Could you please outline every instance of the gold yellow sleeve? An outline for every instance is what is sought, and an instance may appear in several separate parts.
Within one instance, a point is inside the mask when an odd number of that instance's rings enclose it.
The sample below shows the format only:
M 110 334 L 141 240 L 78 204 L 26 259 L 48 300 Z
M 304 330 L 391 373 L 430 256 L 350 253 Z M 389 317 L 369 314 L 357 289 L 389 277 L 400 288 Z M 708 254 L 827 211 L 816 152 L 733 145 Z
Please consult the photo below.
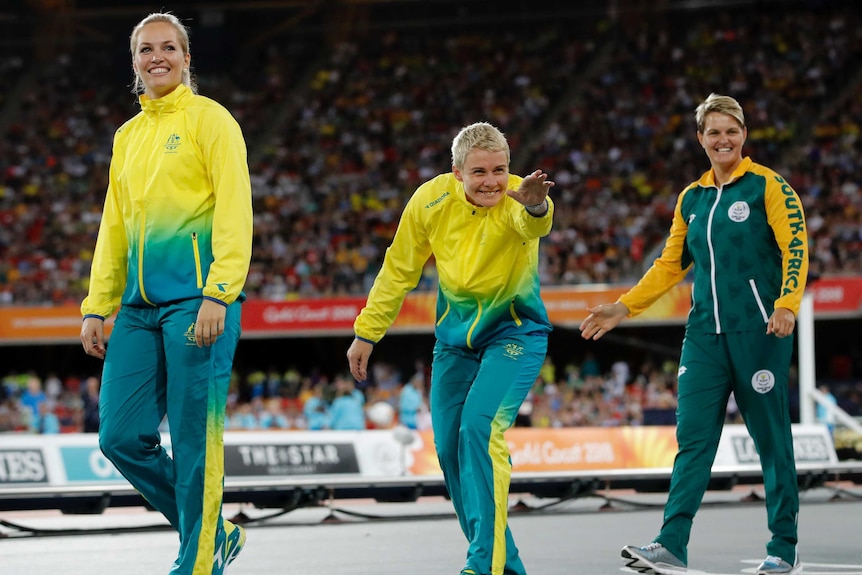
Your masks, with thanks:
M 419 218 L 418 203 L 411 198 L 404 210 L 391 245 L 387 248 L 382 266 L 369 293 L 366 304 L 354 322 L 354 332 L 357 337 L 376 344 L 381 339 L 398 316 L 405 297 L 418 283 L 425 263 L 431 255 L 431 247 L 426 229 Z
M 636 285 L 618 299 L 628 308 L 631 318 L 643 312 L 673 287 L 683 280 L 691 267 L 691 263 L 683 267 L 683 253 L 688 226 L 681 213 L 681 205 L 685 191 L 678 197 L 669 236 L 665 243 L 660 256 L 653 264 Z
M 783 178 L 777 176 L 773 178 L 768 178 L 765 193 L 765 203 L 768 221 L 782 255 L 782 285 L 780 296 L 774 301 L 774 308 L 782 307 L 791 310 L 794 314 L 798 314 L 807 281 L 809 262 L 809 244 L 803 206 L 797 194 Z
M 121 187 L 117 178 L 118 166 L 122 165 L 125 152 L 123 133 L 121 128 L 115 135 L 109 173 L 109 181 L 89 277 L 88 294 L 81 304 L 82 316 L 94 315 L 104 318 L 110 317 L 119 307 L 126 283 L 127 275 L 128 243 L 120 194 Z
M 246 145 L 239 125 L 225 108 L 215 107 L 205 116 L 199 134 L 203 154 L 210 173 L 214 194 L 216 198 L 212 226 L 212 241 L 213 259 L 202 295 L 230 304 L 239 296 L 245 283 L 251 261 L 253 224 L 252 197 Z

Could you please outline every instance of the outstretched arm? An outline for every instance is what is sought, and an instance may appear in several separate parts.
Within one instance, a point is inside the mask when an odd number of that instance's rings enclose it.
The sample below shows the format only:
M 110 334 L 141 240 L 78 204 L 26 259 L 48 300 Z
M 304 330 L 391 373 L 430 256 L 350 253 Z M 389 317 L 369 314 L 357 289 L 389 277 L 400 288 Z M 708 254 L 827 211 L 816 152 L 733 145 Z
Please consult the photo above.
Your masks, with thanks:
M 605 334 L 615 328 L 623 319 L 629 315 L 629 309 L 622 303 L 618 301 L 612 304 L 601 304 L 592 308 L 588 308 L 590 314 L 580 325 L 580 329 L 583 339 L 589 339 L 598 340 Z
M 554 182 L 547 179 L 548 175 L 541 170 L 537 170 L 524 178 L 517 190 L 506 190 L 508 195 L 523 205 L 528 208 L 533 207 L 537 213 L 541 213 L 545 211 L 545 201 L 548 195 L 550 188 L 554 186 Z

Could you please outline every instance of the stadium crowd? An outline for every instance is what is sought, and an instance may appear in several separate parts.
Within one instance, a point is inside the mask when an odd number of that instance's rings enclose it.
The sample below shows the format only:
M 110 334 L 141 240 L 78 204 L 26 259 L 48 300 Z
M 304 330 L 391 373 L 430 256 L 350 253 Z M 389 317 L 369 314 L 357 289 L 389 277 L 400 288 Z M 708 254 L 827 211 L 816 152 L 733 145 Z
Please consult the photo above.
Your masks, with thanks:
M 448 146 L 455 129 L 480 117 L 500 126 L 524 153 L 512 159 L 515 170 L 541 166 L 557 181 L 555 230 L 542 246 L 542 275 L 545 285 L 628 282 L 638 277 L 667 231 L 676 194 L 705 169 L 689 119 L 695 102 L 711 91 L 733 93 L 752 114 L 746 153 L 785 174 L 803 198 L 813 233 L 813 270 L 819 274 L 859 274 L 860 208 L 853 181 L 862 161 L 859 146 L 860 106 L 846 106 L 840 98 L 854 87 L 845 70 L 862 57 L 862 29 L 854 11 L 825 13 L 802 7 L 776 16 L 745 10 L 727 11 L 693 23 L 685 14 L 653 16 L 634 30 L 596 18 L 550 23 L 536 42 L 519 43 L 514 32 L 504 36 L 452 29 L 392 31 L 357 41 L 343 41 L 319 56 L 298 40 L 258 55 L 255 66 L 239 58 L 235 71 L 197 75 L 201 91 L 227 103 L 248 135 L 256 216 L 254 261 L 247 285 L 248 296 L 272 300 L 366 293 L 394 231 L 401 208 L 417 185 L 450 165 Z M 0 305 L 78 303 L 83 295 L 102 202 L 113 131 L 135 111 L 123 79 L 97 89 L 88 79 L 111 64 L 97 56 L 84 62 L 65 54 L 36 72 L 35 84 L 53 89 L 22 94 L 0 144 Z M 435 289 L 433 261 L 418 289 Z
M 712 91 L 734 95 L 750 113 L 746 154 L 785 175 L 804 201 L 812 247 L 811 271 L 817 275 L 862 274 L 862 199 L 856 177 L 862 170 L 862 74 L 848 74 L 862 59 L 862 28 L 858 12 L 848 9 L 825 10 L 800 2 L 775 15 L 752 6 L 691 16 L 685 12 L 645 13 L 636 25 L 596 14 L 542 22 L 541 34 L 528 43 L 519 42 L 517 30 L 484 32 L 456 25 L 391 30 L 333 43 L 312 35 L 299 35 L 239 56 L 225 68 L 196 74 L 201 93 L 226 104 L 236 116 L 248 139 L 255 210 L 254 254 L 246 291 L 249 297 L 276 300 L 366 294 L 393 234 L 403 205 L 419 183 L 450 167 L 449 142 L 461 125 L 484 119 L 502 128 L 519 154 L 512 158 L 514 172 L 543 168 L 556 182 L 554 232 L 541 244 L 543 284 L 626 283 L 638 278 L 667 233 L 677 193 L 706 169 L 690 120 L 695 103 Z M 78 304 L 83 299 L 105 191 L 113 132 L 137 109 L 127 86 L 132 74 L 94 49 L 84 60 L 67 54 L 32 67 L 36 54 L 16 54 L 0 67 L 0 305 Z M 623 358 L 612 367 L 595 368 L 588 361 L 548 363 L 519 417 L 519 424 L 541 426 L 642 424 L 674 407 L 674 365 L 630 365 Z M 385 400 L 397 408 L 407 386 L 420 391 L 417 426 L 424 425 L 424 370 L 405 377 L 381 361 L 369 386 L 357 388 L 343 376 L 287 371 L 237 373 L 229 409 L 228 429 L 340 427 L 331 410 L 339 397 L 351 397 L 367 406 Z M 91 430 L 97 378 L 10 373 L 3 379 L 0 430 Z M 856 385 L 839 398 L 848 412 L 859 413 L 861 392 Z M 432 260 L 417 289 L 437 287 Z M 16 81 L 42 88 L 15 91 Z
M 317 370 L 301 371 L 293 366 L 282 372 L 275 368 L 234 373 L 227 405 L 226 430 L 279 430 L 362 429 L 380 427 L 381 423 L 369 412 L 376 403 L 387 403 L 393 414 L 392 424 L 401 424 L 414 429 L 430 428 L 427 391 L 430 374 L 426 365 L 419 360 L 412 373 L 406 373 L 384 361 L 372 362 L 369 381 L 357 383 L 346 372 L 330 375 Z M 555 362 L 549 356 L 516 420 L 516 426 L 551 428 L 579 426 L 673 425 L 675 421 L 677 363 L 668 359 L 659 363 L 648 358 L 636 365 L 619 358 L 606 366 L 587 352 L 578 362 Z M 13 431 L 36 433 L 94 432 L 98 430 L 99 377 L 95 375 L 59 377 L 55 372 L 42 376 L 34 370 L 26 373 L 7 373 L 0 381 L 0 433 Z M 827 376 L 839 407 L 851 414 L 862 415 L 862 381 L 848 377 L 845 366 L 836 361 Z M 728 406 L 728 422 L 741 423 L 733 403 Z M 791 392 L 792 408 L 798 418 L 798 393 Z

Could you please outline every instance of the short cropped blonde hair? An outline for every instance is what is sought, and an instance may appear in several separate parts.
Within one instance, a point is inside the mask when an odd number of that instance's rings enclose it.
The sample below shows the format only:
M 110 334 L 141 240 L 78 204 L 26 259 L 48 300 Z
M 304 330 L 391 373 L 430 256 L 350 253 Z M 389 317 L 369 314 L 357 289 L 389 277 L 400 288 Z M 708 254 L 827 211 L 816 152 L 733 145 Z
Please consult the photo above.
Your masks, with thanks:
M 712 93 L 695 109 L 695 117 L 698 132 L 703 133 L 705 125 L 705 118 L 709 113 L 716 112 L 726 114 L 736 119 L 742 128 L 745 128 L 745 123 L 744 114 L 741 105 L 733 97 Z
M 452 161 L 454 168 L 463 169 L 467 155 L 473 148 L 479 148 L 491 152 L 505 151 L 506 155 L 506 162 L 508 166 L 510 159 L 510 149 L 504 134 L 496 127 L 486 122 L 477 122 L 461 129 L 454 139 L 452 145 Z

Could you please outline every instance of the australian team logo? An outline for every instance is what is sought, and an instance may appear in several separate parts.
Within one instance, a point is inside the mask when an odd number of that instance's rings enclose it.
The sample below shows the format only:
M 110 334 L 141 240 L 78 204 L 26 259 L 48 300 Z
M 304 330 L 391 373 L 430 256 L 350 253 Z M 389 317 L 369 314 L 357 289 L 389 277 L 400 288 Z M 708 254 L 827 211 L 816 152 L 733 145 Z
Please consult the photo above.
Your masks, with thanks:
M 181 144 L 181 140 L 180 136 L 173 132 L 169 137 L 167 141 L 164 146 L 165 150 L 165 153 L 177 153 L 178 148 Z
M 521 357 L 524 353 L 524 347 L 520 345 L 513 343 L 506 343 L 504 349 L 504 353 L 505 357 L 517 360 L 520 355 Z
M 752 376 L 751 383 L 754 390 L 762 395 L 772 390 L 775 384 L 775 376 L 770 370 L 759 370 Z
M 195 323 L 191 323 L 187 329 L 184 335 L 187 341 L 186 345 L 196 345 L 195 327 Z

